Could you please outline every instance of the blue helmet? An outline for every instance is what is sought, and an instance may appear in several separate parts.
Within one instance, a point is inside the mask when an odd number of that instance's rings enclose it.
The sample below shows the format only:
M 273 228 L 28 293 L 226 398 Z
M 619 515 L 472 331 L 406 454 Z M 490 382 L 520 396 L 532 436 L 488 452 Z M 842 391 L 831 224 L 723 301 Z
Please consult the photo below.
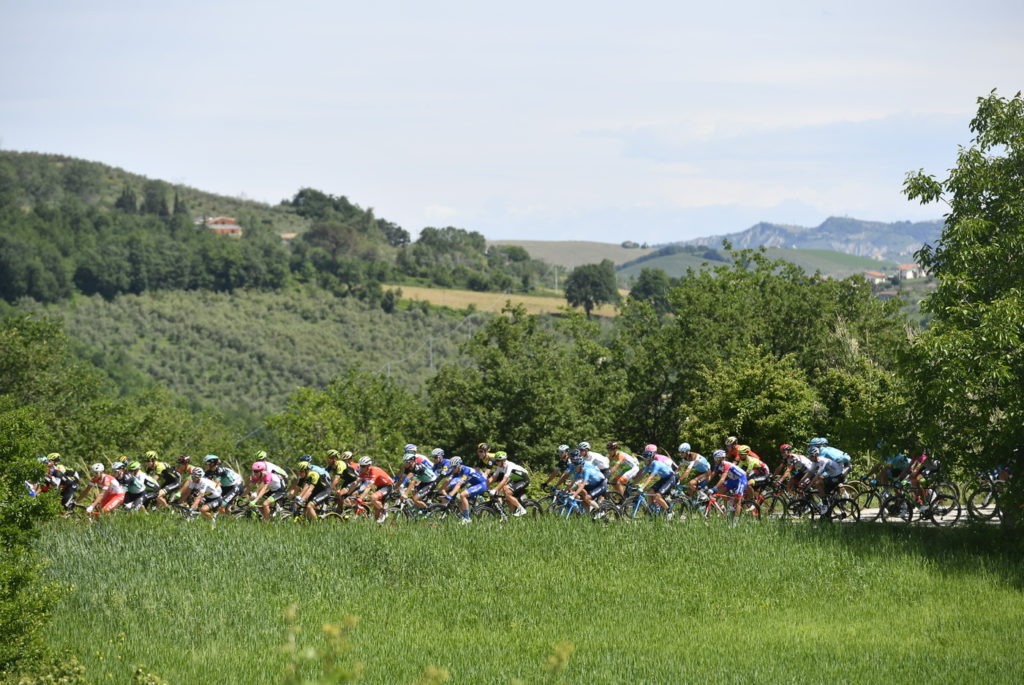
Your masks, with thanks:
M 828 445 L 828 441 L 827 438 L 821 437 L 812 438 L 809 444 L 812 446 L 817 446 L 819 447 Z

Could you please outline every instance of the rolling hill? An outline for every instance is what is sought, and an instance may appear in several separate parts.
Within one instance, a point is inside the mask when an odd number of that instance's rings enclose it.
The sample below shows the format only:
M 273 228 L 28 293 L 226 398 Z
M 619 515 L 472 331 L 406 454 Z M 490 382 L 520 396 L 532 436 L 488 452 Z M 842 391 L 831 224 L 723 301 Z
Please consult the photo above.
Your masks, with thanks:
M 527 240 L 489 240 L 488 245 L 517 246 L 526 250 L 532 257 L 570 270 L 576 266 L 599 263 L 605 259 L 610 259 L 616 266 L 655 252 L 657 248 L 645 247 L 627 248 L 619 244 L 590 241 L 549 241 Z
M 810 250 L 802 249 L 770 248 L 765 251 L 770 258 L 788 261 L 798 265 L 809 273 L 820 272 L 825 275 L 839 278 L 861 273 L 867 270 L 893 273 L 896 267 L 895 263 L 827 250 Z M 643 268 L 654 268 L 662 270 L 671 277 L 680 277 L 685 275 L 688 268 L 698 269 L 714 267 L 724 262 L 709 261 L 688 253 L 680 253 L 658 256 L 631 264 L 619 270 L 620 279 L 627 280 L 638 277 Z

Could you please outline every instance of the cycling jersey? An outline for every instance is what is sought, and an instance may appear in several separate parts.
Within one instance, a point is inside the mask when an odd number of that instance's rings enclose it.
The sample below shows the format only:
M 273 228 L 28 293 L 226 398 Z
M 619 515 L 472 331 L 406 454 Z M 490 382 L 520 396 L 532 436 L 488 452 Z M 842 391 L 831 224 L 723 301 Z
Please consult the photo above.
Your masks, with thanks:
M 192 479 L 190 485 L 190 492 L 191 496 L 203 496 L 219 498 L 221 494 L 221 488 L 220 484 L 206 477 L 202 477 L 197 480 Z
M 451 470 L 449 458 L 441 458 L 432 463 L 432 468 L 439 478 L 442 478 L 448 476 Z
M 164 462 L 156 461 L 153 466 L 147 469 L 147 473 L 158 480 L 163 489 L 168 489 L 175 488 L 180 485 L 180 474 Z
M 264 461 L 266 468 L 267 472 L 273 472 L 279 475 L 286 481 L 288 480 L 288 474 L 286 470 L 279 466 L 269 461 Z
M 699 475 L 708 472 L 711 468 L 710 464 L 705 457 L 697 454 L 693 460 L 688 463 L 687 469 L 692 471 Z
M 849 465 L 851 462 L 851 457 L 846 453 L 833 446 L 825 446 L 820 448 L 819 455 L 843 465 Z
M 205 471 L 205 477 L 217 480 L 222 487 L 241 485 L 242 481 L 241 476 L 233 470 L 220 464 L 217 468 Z
M 824 478 L 833 478 L 842 475 L 843 471 L 843 466 L 839 463 L 828 458 L 824 457 L 819 454 L 816 464 L 816 474 Z
M 609 469 L 610 465 L 609 459 L 604 455 L 597 452 L 587 450 L 589 451 L 585 458 L 587 462 L 593 465 L 600 470 L 605 471 Z
M 754 454 L 750 453 L 740 462 L 741 467 L 749 474 L 761 470 L 766 470 L 768 469 L 767 465 Z
M 376 466 L 370 466 L 365 469 L 361 468 L 359 474 L 359 479 L 365 483 L 371 483 L 376 486 L 381 488 L 392 485 L 394 481 L 384 470 Z
M 597 485 L 607 480 L 600 470 L 592 464 L 584 462 L 582 471 L 574 471 L 576 482 L 583 481 L 587 487 Z
M 805 472 L 813 472 L 815 469 L 814 463 L 808 458 L 806 456 L 794 453 L 790 455 L 790 463 L 793 469 L 793 473 L 798 475 Z
M 613 472 L 620 474 L 639 467 L 639 461 L 635 456 L 619 451 L 616 456 L 617 460 L 613 467 Z
M 148 491 L 155 491 L 160 489 L 159 483 L 149 475 L 141 471 L 132 475 L 126 488 L 127 493 L 132 494 L 139 494 Z
M 665 477 L 673 474 L 673 469 L 665 463 L 661 461 L 652 460 L 651 462 L 642 469 L 641 473 L 647 473 L 651 474 L 659 480 Z
M 721 471 L 725 476 L 727 481 L 735 479 L 741 480 L 745 482 L 747 478 L 747 473 L 737 464 L 727 461 L 723 461 L 721 465 Z
M 298 486 L 313 485 L 315 493 L 330 487 L 331 480 L 326 471 L 322 469 L 316 470 L 310 468 L 307 472 L 306 476 L 299 481 Z
M 485 476 L 479 471 L 467 466 L 463 465 L 460 473 L 454 475 L 451 485 L 454 485 L 462 481 L 466 482 L 467 487 L 473 487 L 481 485 L 486 486 L 487 480 Z
M 507 476 L 510 482 L 528 480 L 529 478 L 529 472 L 524 468 L 506 459 L 504 465 L 496 469 L 492 475 L 498 482 Z
M 345 488 L 353 482 L 358 479 L 358 466 L 351 462 L 346 462 L 342 460 L 337 460 L 332 467 L 329 463 L 326 471 L 331 481 L 338 476 L 338 484 L 339 488 Z
M 438 480 L 438 476 L 433 469 L 433 465 L 424 458 L 424 463 L 419 463 L 414 465 L 410 474 L 410 478 L 421 484 L 429 483 L 433 483 Z
M 125 492 L 124 488 L 117 478 L 109 474 L 104 473 L 93 478 L 91 482 L 101 490 L 110 494 L 121 494 Z
M 903 453 L 899 453 L 886 458 L 881 461 L 891 469 L 901 471 L 910 465 L 911 461 L 909 457 Z
M 678 470 L 678 467 L 674 460 L 667 456 L 668 455 L 654 454 L 653 461 L 665 464 L 673 471 Z

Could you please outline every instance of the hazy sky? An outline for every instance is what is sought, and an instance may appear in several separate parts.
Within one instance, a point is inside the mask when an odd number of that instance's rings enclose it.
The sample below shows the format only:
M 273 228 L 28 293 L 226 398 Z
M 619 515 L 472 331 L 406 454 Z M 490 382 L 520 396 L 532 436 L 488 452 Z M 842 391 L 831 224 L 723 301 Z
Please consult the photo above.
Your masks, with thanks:
M 922 167 L 939 174 L 952 165 L 958 145 L 967 143 L 976 98 L 995 88 L 1008 97 L 1024 87 L 1024 4 L 1019 1 L 718 2 L 484 1 L 348 2 L 0 0 L 0 147 L 66 154 L 218 193 L 276 203 L 306 186 L 343 196 L 416 234 L 422 227 L 451 225 L 480 231 L 489 238 L 668 241 L 745 229 L 758 220 L 814 225 L 831 215 L 884 220 L 939 218 L 942 209 L 909 204 L 900 193 L 905 172 Z

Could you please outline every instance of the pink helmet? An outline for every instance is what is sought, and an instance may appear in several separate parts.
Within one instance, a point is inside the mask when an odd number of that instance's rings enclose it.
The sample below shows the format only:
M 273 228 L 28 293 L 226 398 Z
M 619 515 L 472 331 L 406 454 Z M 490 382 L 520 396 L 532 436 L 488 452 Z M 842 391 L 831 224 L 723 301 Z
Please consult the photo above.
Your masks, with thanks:
M 657 446 L 654 444 L 649 444 L 644 447 L 644 451 L 646 452 L 648 451 L 657 453 Z
M 257 461 L 252 464 L 252 471 L 259 472 L 266 471 L 267 467 L 265 461 Z

